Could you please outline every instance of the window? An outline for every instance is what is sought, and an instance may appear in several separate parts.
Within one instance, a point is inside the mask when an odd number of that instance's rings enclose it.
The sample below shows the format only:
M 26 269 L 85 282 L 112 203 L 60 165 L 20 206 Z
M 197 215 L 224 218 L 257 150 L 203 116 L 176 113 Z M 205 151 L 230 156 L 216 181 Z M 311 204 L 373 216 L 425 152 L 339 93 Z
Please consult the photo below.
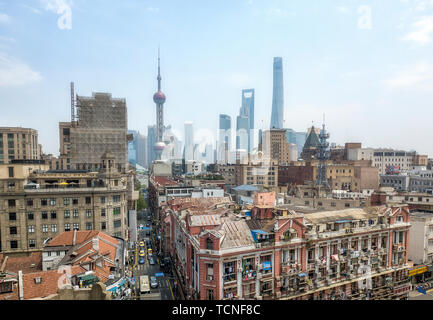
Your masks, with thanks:
M 345 207 L 350 207 L 350 203 L 345 203 Z
M 396 222 L 404 222 L 403 216 L 401 215 L 399 215 L 396 220 Z
M 101 222 L 101 230 L 105 230 L 106 228 L 106 222 Z
M 335 202 L 331 202 L 331 206 L 334 207 L 336 207 L 336 203 Z
M 33 199 L 28 199 L 27 202 L 27 206 L 33 206 Z
M 120 202 L 120 195 L 116 195 L 111 198 L 113 198 L 113 202 L 118 203 L 116 202 Z
M 44 219 L 48 219 L 48 213 L 46 211 L 42 211 L 44 212 L 41 212 L 41 218 Z
M 86 225 L 86 230 L 92 230 L 92 223 L 91 222 L 87 222 Z
M 206 249 L 209 250 L 213 250 L 214 248 L 213 242 L 212 238 L 208 237 L 206 240 Z
M 51 206 L 55 206 L 56 204 L 56 199 L 55 198 L 51 198 L 50 200 L 50 204 Z
M 30 220 L 34 220 L 34 214 L 32 212 L 28 212 L 30 213 L 27 213 L 27 219 Z
M 14 176 L 14 167 L 8 167 L 9 177 L 9 178 L 13 178 Z
M 121 227 L 121 220 L 114 220 L 114 228 L 117 228 Z
M 73 198 L 72 201 L 73 206 L 74 205 L 78 205 L 78 198 Z
M 10 234 L 12 235 L 16 235 L 17 233 L 17 227 L 15 226 L 11 226 L 10 229 Z
M 74 223 L 73 225 L 73 229 L 75 230 L 79 230 L 79 224 L 78 223 Z
M 113 208 L 113 215 L 117 215 L 120 214 L 120 207 L 115 207 L 117 208 Z
M 105 217 L 106 215 L 106 209 L 105 208 L 101 208 L 101 216 Z
M 16 221 L 16 213 L 12 212 L 10 213 L 9 214 L 9 221 Z
M 70 198 L 64 198 L 64 205 L 69 205 L 70 203 Z
M 101 204 L 105 204 L 105 197 L 100 197 L 100 200 Z
M 214 290 L 208 290 L 210 289 L 206 290 L 206 294 L 207 300 L 213 300 L 214 298 Z
M 16 201 L 13 199 L 9 199 L 8 202 L 8 206 L 11 207 L 15 207 L 16 205 Z
M 36 246 L 36 241 L 33 239 L 29 239 L 29 248 L 35 248 Z
M 17 240 L 14 240 L 10 241 L 10 248 L 13 249 L 17 249 L 18 247 L 18 242 Z
M 42 206 L 46 206 L 48 202 L 48 200 L 46 199 L 41 199 L 41 204 Z
M 91 218 L 92 216 L 92 210 L 88 209 L 86 209 L 86 216 L 87 218 Z
M 34 233 L 35 231 L 35 226 L 31 225 L 29 226 L 28 227 L 28 233 Z
M 69 210 L 65 210 L 64 213 L 64 218 L 66 219 L 70 218 L 70 211 Z
M 51 211 L 50 215 L 51 217 L 51 219 L 56 219 L 56 211 Z
M 79 216 L 79 214 L 78 209 L 74 209 L 73 212 L 73 218 L 78 218 Z
M 70 223 L 65 223 L 64 230 L 66 231 L 70 231 L 71 229 L 71 227 Z
M 13 282 L 11 281 L 7 282 L 1 282 L 0 285 L 0 294 L 8 293 L 13 292 Z
M 43 226 L 42 224 L 42 231 L 43 233 L 47 233 L 48 231 L 48 225 L 44 224 Z
M 85 200 L 86 205 L 87 204 L 91 204 L 91 197 L 86 197 Z
M 206 280 L 209 281 L 213 281 L 213 264 L 206 264 L 207 275 Z
M 57 232 L 57 225 L 56 224 L 52 224 L 51 227 L 51 232 Z

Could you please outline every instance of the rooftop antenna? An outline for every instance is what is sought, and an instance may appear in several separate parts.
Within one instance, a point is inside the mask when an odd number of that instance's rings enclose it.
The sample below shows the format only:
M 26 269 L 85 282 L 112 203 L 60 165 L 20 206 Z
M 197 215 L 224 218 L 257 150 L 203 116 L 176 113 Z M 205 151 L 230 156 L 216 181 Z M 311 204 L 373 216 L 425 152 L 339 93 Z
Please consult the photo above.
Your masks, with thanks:
M 72 124 L 75 120 L 75 108 L 74 91 L 74 82 L 72 82 L 70 83 L 71 97 L 71 122 Z

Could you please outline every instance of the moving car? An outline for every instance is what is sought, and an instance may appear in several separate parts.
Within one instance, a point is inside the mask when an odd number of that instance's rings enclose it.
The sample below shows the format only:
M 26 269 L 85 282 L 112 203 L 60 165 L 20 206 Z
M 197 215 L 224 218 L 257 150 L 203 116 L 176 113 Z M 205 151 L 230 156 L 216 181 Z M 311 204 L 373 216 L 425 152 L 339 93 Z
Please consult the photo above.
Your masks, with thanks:
M 152 248 L 148 248 L 148 253 L 151 254 L 152 252 Z
M 146 227 L 150 227 L 150 224 L 148 223 L 146 223 Z
M 144 264 L 145 262 L 145 258 L 144 257 L 140 257 L 139 260 L 139 264 Z
M 145 246 L 144 241 L 140 241 L 139 244 L 140 247 L 144 247 Z
M 149 259 L 149 263 L 150 265 L 154 265 L 155 263 L 155 261 L 153 257 L 150 257 Z
M 139 256 L 142 257 L 146 256 L 145 255 L 145 251 L 144 250 L 140 250 L 139 252 Z
M 157 288 L 158 286 L 158 282 L 156 277 L 155 276 L 151 276 L 150 279 L 150 284 L 151 288 Z
M 150 240 L 147 240 L 147 244 L 146 242 L 148 248 L 151 248 L 152 246 L 152 244 Z

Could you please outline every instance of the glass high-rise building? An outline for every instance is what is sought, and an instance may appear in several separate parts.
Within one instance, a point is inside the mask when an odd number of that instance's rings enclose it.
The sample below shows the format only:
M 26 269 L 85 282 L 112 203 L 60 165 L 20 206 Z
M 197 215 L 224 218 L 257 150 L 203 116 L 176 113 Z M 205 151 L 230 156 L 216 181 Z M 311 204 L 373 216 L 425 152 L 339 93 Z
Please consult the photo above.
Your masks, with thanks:
M 240 116 L 246 117 L 249 119 L 248 124 L 249 122 L 248 135 L 248 151 L 251 152 L 254 146 L 254 105 L 255 93 L 254 89 L 246 89 L 242 90 L 242 106 L 240 110 Z
M 273 98 L 272 103 L 271 128 L 279 129 L 283 129 L 284 113 L 284 103 L 283 72 L 282 57 L 274 57 L 273 68 Z
M 231 117 L 225 114 L 219 114 L 219 130 L 218 135 L 217 158 L 218 163 L 228 163 L 229 159 L 229 155 L 231 150 Z
M 132 134 L 133 138 L 133 140 L 129 141 L 128 144 L 128 161 L 134 166 L 136 166 L 137 162 L 138 155 L 137 152 L 138 148 L 137 147 L 137 140 L 138 132 L 135 130 L 128 130 L 128 134 Z
M 156 129 L 156 125 L 151 125 L 153 126 L 148 126 L 147 144 L 148 154 L 148 161 L 147 166 L 150 167 L 150 165 L 156 158 L 155 149 L 154 151 L 154 146 L 157 141 Z
M 189 161 L 194 160 L 194 142 L 193 123 L 191 122 L 185 122 L 185 139 L 184 149 L 185 161 Z

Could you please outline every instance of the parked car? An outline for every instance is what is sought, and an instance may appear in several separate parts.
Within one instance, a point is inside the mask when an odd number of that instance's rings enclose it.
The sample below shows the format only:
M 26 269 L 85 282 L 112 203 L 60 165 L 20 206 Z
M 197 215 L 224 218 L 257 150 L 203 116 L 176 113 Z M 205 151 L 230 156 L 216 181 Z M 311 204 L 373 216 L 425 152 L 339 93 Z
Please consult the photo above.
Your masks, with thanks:
M 156 277 L 155 276 L 151 276 L 150 279 L 151 284 L 151 288 L 157 288 L 158 286 L 158 282 Z

